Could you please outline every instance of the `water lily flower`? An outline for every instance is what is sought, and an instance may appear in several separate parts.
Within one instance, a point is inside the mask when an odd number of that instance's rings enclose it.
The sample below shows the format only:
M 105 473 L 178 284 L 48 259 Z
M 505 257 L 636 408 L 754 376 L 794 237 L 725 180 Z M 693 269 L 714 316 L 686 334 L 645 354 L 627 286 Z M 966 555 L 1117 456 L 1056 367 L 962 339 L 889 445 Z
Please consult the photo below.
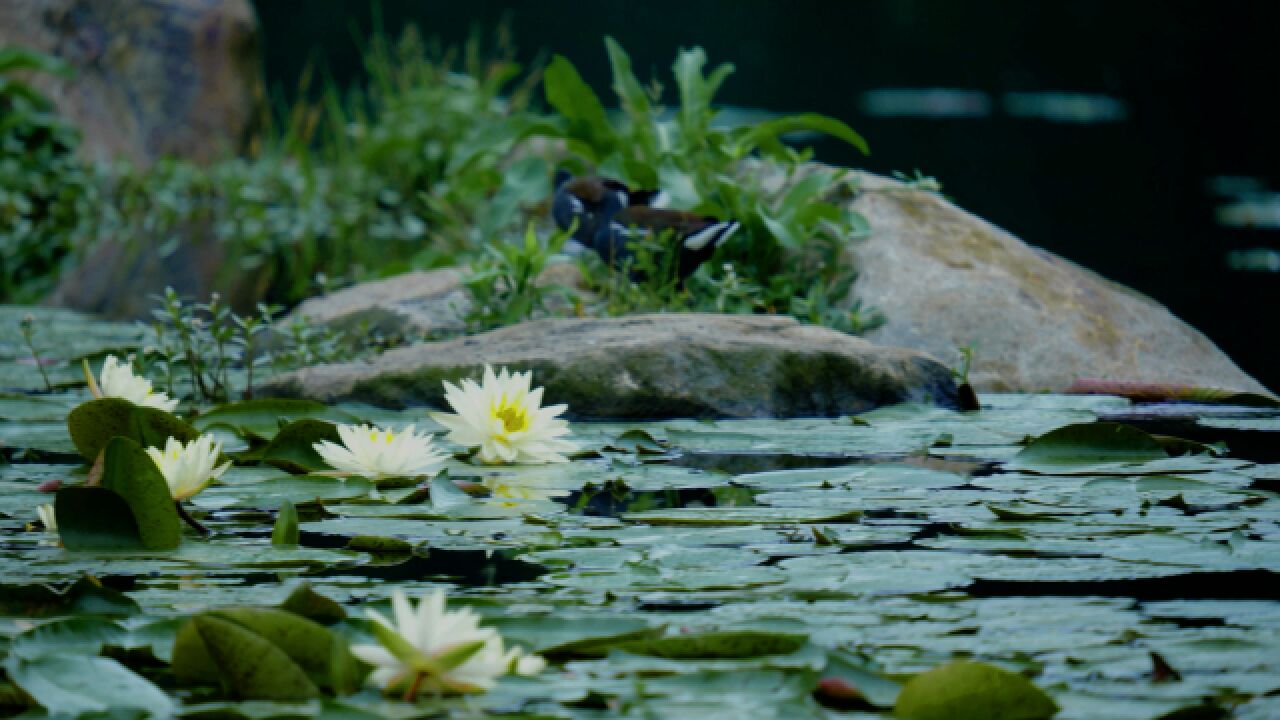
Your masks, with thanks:
M 564 454 L 577 450 L 577 445 L 563 437 L 570 433 L 567 422 L 557 417 L 567 409 L 566 404 L 542 407 L 543 388 L 530 389 L 533 372 L 511 373 L 505 368 L 496 373 L 486 364 L 482 384 L 465 378 L 458 387 L 445 380 L 446 399 L 455 413 L 431 413 L 431 417 L 449 429 L 449 439 L 467 447 L 479 447 L 478 458 L 483 463 L 515 463 L 536 464 L 568 461 Z
M 337 429 L 342 446 L 327 440 L 312 444 L 315 450 L 338 474 L 359 475 L 372 480 L 395 477 L 434 476 L 439 470 L 448 456 L 434 449 L 432 436 L 426 433 L 418 434 L 412 424 L 400 432 L 369 425 L 339 425 Z
M 211 482 L 221 476 L 230 466 L 230 462 L 217 466 L 221 451 L 221 444 L 211 435 L 206 434 L 184 445 L 173 437 L 169 437 L 163 450 L 149 446 L 146 451 L 166 480 L 174 500 L 179 502 L 198 494 Z
M 151 382 L 145 378 L 134 374 L 131 365 L 128 361 L 121 362 L 115 355 L 109 355 L 104 361 L 99 380 L 95 381 L 88 368 L 87 359 L 84 363 L 84 370 L 91 392 L 95 398 L 110 397 L 122 398 L 140 406 L 152 407 L 171 413 L 178 406 L 178 400 L 170 398 L 166 393 L 154 390 Z
M 55 510 L 53 504 L 42 504 L 37 507 L 37 516 L 42 525 L 45 532 L 54 533 L 58 533 Z
M 375 668 L 369 680 L 387 691 L 403 691 L 404 700 L 410 701 L 423 692 L 442 693 L 474 693 L 490 689 L 501 675 L 511 672 L 528 675 L 540 672 L 545 666 L 545 661 L 537 655 L 526 655 L 522 649 L 514 647 L 504 651 L 502 639 L 495 629 L 479 626 L 480 617 L 468 608 L 448 612 L 444 590 L 437 589 L 422 596 L 416 609 L 398 587 L 392 594 L 393 621 L 374 610 L 366 611 L 378 644 L 355 644 L 350 649 L 355 656 Z

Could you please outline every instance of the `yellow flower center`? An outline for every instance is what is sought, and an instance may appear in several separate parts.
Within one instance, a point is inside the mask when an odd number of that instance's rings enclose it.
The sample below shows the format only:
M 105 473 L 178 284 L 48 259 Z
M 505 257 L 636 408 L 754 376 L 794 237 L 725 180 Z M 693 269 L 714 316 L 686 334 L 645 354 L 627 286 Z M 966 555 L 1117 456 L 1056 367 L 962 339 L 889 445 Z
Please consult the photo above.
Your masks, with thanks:
M 505 432 L 510 433 L 519 432 L 525 430 L 529 427 L 529 420 L 526 408 L 522 405 L 513 403 L 504 395 L 491 407 L 491 414 L 502 421 Z

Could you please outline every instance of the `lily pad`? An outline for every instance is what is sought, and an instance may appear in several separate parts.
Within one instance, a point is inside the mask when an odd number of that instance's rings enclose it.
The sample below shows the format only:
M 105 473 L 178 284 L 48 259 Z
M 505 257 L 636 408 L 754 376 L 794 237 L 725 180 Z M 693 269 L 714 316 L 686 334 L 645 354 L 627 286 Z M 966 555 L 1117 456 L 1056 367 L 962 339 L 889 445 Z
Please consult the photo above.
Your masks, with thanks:
M 128 437 L 143 446 L 163 447 L 167 438 L 173 437 L 185 444 L 199 436 L 199 431 L 176 417 L 156 408 L 137 406 L 124 399 L 108 397 L 89 401 L 74 408 L 66 419 L 71 438 L 77 449 L 86 459 L 93 462 L 113 436 Z
M 103 451 L 103 470 L 100 487 L 71 486 L 59 489 L 55 501 L 55 510 L 60 534 L 67 547 L 72 550 L 125 549 L 167 550 L 177 547 L 181 541 L 180 521 L 168 485 L 150 457 L 138 444 L 128 438 L 116 436 L 110 439 Z
M 27 661 L 11 656 L 5 665 L 9 678 L 42 706 L 51 715 L 79 715 L 125 709 L 142 711 L 154 717 L 172 717 L 177 706 L 164 692 L 113 659 L 83 655 L 58 655 L 54 654 Z
M 984 663 L 957 660 L 912 678 L 903 687 L 895 705 L 895 715 L 906 720 L 1045 720 L 1057 713 L 1058 707 L 1046 694 L 1021 675 Z

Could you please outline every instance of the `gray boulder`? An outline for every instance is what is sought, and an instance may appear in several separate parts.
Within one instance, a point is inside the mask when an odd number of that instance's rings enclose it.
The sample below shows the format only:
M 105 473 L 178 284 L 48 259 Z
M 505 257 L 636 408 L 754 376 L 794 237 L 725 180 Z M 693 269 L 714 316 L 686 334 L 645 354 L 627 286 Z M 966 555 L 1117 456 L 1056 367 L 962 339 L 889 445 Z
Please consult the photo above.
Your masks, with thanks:
M 423 343 L 391 350 L 368 362 L 317 366 L 274 378 L 258 389 L 257 394 L 304 397 L 325 401 L 356 400 L 385 406 L 440 405 L 443 400 L 442 381 L 477 375 L 484 364 L 533 370 L 536 384 L 545 385 L 548 402 L 567 403 L 573 416 L 584 418 L 755 417 L 831 416 L 863 412 L 878 406 L 908 401 L 924 401 L 954 407 L 957 391 L 947 367 L 917 351 L 882 346 L 822 327 L 803 325 L 787 317 L 695 314 L 660 314 L 601 319 L 548 318 L 449 341 Z
M 414 271 L 380 280 L 362 283 L 304 301 L 290 315 L 347 332 L 353 332 L 365 327 L 385 334 L 417 339 L 465 331 L 465 317 L 471 305 L 470 298 L 462 284 L 463 272 L 452 268 L 430 271 Z
M 40 74 L 29 79 L 54 102 L 59 112 L 84 133 L 82 153 L 91 160 L 126 160 L 145 167 L 166 154 L 203 162 L 241 151 L 248 143 L 263 97 L 259 27 L 250 0 L 166 0 L 162 2 L 97 2 L 90 0 L 6 0 L 0 4 L 0 44 L 28 47 L 67 61 L 75 72 L 68 78 Z
M 876 343 L 914 348 L 948 361 L 956 359 L 956 348 L 970 344 L 977 348 L 970 381 L 981 391 L 1063 391 L 1080 378 L 1193 385 L 1249 392 L 1268 392 L 1208 339 L 1156 301 L 1042 249 L 1030 245 L 935 194 L 912 190 L 898 182 L 866 173 L 854 173 L 861 189 L 851 206 L 869 220 L 871 237 L 851 244 L 850 257 L 860 270 L 854 296 L 884 313 L 888 322 L 865 336 Z

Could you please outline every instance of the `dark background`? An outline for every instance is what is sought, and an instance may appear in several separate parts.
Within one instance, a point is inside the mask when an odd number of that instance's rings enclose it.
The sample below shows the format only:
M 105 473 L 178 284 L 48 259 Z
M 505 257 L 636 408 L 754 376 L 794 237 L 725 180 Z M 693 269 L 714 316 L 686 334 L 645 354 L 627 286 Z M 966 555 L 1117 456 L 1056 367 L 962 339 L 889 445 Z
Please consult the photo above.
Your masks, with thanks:
M 818 143 L 818 159 L 883 172 L 920 170 L 939 179 L 955 202 L 1024 238 L 1154 297 L 1216 341 L 1249 372 L 1273 389 L 1280 388 L 1280 364 L 1273 361 L 1280 277 L 1275 270 L 1232 270 L 1227 254 L 1245 250 L 1280 251 L 1280 232 L 1275 227 L 1224 225 L 1215 220 L 1217 207 L 1242 199 L 1261 199 L 1280 209 L 1280 143 L 1273 104 L 1280 62 L 1274 51 L 1280 2 L 1059 2 L 920 0 L 529 0 L 525 2 L 381 0 L 381 27 L 394 36 L 409 22 L 448 43 L 461 43 L 475 26 L 489 31 L 507 16 L 523 61 L 549 50 L 566 55 L 605 98 L 610 75 L 601 37 L 612 34 L 627 49 L 642 80 L 657 75 L 671 91 L 670 67 L 678 47 L 702 45 L 714 64 L 731 60 L 738 68 L 717 97 L 727 104 L 781 111 L 815 111 L 842 118 L 867 138 L 874 153 L 867 159 L 836 143 Z M 265 33 L 268 84 L 287 95 L 308 62 L 319 61 L 341 84 L 359 79 L 359 43 L 375 25 L 373 6 L 363 0 L 257 0 Z M 989 112 L 967 117 L 887 115 L 868 105 L 866 92 L 887 88 L 968 90 L 989 98 Z M 1092 122 L 1020 116 L 1004 103 L 1007 92 L 1087 94 L 1122 104 L 1123 117 Z

